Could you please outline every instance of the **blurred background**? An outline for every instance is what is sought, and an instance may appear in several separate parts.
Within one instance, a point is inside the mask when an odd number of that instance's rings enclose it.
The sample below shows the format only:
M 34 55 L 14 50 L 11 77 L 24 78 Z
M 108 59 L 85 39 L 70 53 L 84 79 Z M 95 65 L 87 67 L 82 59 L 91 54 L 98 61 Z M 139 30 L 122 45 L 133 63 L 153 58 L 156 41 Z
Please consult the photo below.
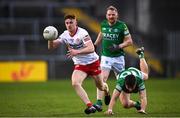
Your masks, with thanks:
M 65 13 L 74 13 L 78 18 L 79 26 L 87 29 L 93 41 L 94 42 L 100 29 L 99 23 L 105 18 L 106 8 L 110 5 L 115 6 L 119 12 L 119 19 L 126 22 L 132 36 L 135 45 L 127 49 L 126 50 L 126 67 L 133 66 L 138 67 L 138 59 L 135 54 L 134 49 L 141 46 L 145 46 L 146 56 L 150 69 L 150 77 L 171 78 L 180 78 L 180 54 L 178 51 L 178 47 L 180 47 L 180 18 L 179 14 L 180 8 L 180 0 L 110 0 L 88 0 L 90 1 L 82 0 L 0 0 L 0 81 L 45 81 L 49 79 L 60 79 L 70 77 L 73 69 L 73 62 L 66 57 L 66 46 L 61 46 L 57 49 L 53 51 L 48 51 L 47 46 L 47 41 L 43 39 L 42 34 L 45 27 L 49 25 L 55 26 L 58 30 L 60 35 L 65 29 L 63 17 Z M 97 52 L 100 56 L 101 47 Z

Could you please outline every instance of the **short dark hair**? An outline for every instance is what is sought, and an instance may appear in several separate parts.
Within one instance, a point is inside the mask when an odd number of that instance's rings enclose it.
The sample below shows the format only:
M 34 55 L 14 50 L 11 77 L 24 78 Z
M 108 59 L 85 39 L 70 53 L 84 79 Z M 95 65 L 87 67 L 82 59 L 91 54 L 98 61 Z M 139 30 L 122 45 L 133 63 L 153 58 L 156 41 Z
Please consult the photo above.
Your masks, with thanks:
M 69 19 L 76 19 L 76 16 L 73 14 L 65 14 L 64 16 L 64 20 Z
M 136 79 L 134 75 L 130 74 L 132 75 L 127 75 L 125 78 L 125 83 L 129 88 L 133 88 L 136 83 Z
M 112 10 L 118 12 L 116 7 L 115 7 L 111 5 L 111 7 L 110 5 L 107 9 L 108 12 L 108 10 Z

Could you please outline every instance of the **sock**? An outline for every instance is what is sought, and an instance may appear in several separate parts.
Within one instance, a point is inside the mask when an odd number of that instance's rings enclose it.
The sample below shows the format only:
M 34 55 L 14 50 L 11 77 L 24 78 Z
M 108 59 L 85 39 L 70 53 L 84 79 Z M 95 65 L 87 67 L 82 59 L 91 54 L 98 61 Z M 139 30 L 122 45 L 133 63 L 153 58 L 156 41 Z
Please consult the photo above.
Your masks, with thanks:
M 102 106 L 102 100 L 98 99 L 96 103 L 98 105 Z
M 87 107 L 91 107 L 92 105 L 91 101 L 90 103 L 85 104 L 87 105 Z
M 138 108 L 139 106 L 140 108 L 141 103 L 138 101 L 137 100 L 134 107 Z
M 144 53 L 142 52 L 138 55 L 140 59 L 143 58 L 144 58 Z

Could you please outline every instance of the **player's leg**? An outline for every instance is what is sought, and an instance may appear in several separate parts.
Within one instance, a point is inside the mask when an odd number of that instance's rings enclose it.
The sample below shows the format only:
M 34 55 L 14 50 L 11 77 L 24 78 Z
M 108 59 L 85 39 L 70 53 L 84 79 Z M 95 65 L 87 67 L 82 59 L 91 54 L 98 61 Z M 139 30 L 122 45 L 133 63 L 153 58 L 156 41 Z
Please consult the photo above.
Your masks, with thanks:
M 105 104 L 109 104 L 111 98 L 110 95 L 109 88 L 107 84 L 108 83 L 103 82 L 102 74 L 101 73 L 97 75 L 94 75 L 93 77 L 95 80 L 96 85 L 99 91 L 105 93 L 105 97 L 104 95 L 105 99 L 104 97 L 105 101 Z M 102 103 L 98 104 L 98 105 L 102 106 Z
M 103 93 L 103 95 L 105 98 L 104 97 L 105 101 L 105 104 L 109 104 L 109 103 L 111 99 L 111 98 L 108 85 L 106 84 L 108 83 L 103 82 L 102 74 L 100 73 L 97 75 L 93 75 L 94 81 L 95 79 L 96 86 L 99 91 Z M 102 100 L 97 100 L 96 104 L 92 105 L 98 110 L 96 111 L 102 111 Z M 105 97 L 104 95 L 105 92 Z
M 137 104 L 138 103 L 130 99 L 130 94 L 126 93 L 122 91 L 120 97 L 119 96 L 122 106 L 125 108 L 130 108 L 135 107 L 136 109 Z
M 101 72 L 104 83 L 105 82 L 106 82 L 109 76 L 111 68 L 112 65 L 111 60 L 110 58 L 105 56 L 101 56 L 101 70 L 102 74 Z M 104 92 L 99 90 L 98 88 L 97 90 L 97 100 L 96 104 L 103 106 L 102 105 L 102 101 L 104 96 Z M 106 99 L 103 100 L 105 100 L 105 104 L 108 105 L 110 101 L 106 101 Z
M 96 104 L 100 105 L 101 107 L 103 103 L 102 102 L 102 101 L 104 97 L 104 92 L 100 90 L 97 88 L 97 100 Z M 102 79 L 105 83 L 106 82 L 109 76 L 110 72 L 110 70 L 108 69 L 102 69 L 101 73 L 102 75 Z M 108 105 L 110 101 L 108 99 L 104 99 L 105 104 Z M 105 96 L 105 98 L 106 98 L 106 97 Z
M 87 106 L 87 109 L 85 111 L 86 114 L 93 113 L 97 110 L 92 106 L 92 102 L 90 101 L 88 96 L 85 90 L 83 89 L 82 84 L 82 83 L 87 76 L 88 75 L 84 72 L 79 70 L 74 70 L 72 76 L 72 85 L 74 88 L 77 94 L 81 99 Z
M 144 57 L 144 47 L 142 47 L 138 49 L 137 48 L 136 52 L 138 55 L 140 59 L 140 69 L 144 74 L 144 78 L 145 80 L 148 79 L 148 75 L 149 71 L 148 69 L 148 65 Z

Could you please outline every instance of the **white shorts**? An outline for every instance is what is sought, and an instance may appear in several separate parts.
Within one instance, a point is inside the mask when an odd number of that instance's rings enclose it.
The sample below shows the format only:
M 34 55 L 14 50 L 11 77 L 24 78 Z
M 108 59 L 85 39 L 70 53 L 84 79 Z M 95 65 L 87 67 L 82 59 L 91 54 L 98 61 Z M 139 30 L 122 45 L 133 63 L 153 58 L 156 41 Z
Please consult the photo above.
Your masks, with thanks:
M 125 63 L 124 56 L 114 57 L 101 56 L 101 66 L 100 64 L 102 71 L 104 69 L 108 70 L 112 70 L 118 74 L 119 73 L 123 70 L 125 69 Z

